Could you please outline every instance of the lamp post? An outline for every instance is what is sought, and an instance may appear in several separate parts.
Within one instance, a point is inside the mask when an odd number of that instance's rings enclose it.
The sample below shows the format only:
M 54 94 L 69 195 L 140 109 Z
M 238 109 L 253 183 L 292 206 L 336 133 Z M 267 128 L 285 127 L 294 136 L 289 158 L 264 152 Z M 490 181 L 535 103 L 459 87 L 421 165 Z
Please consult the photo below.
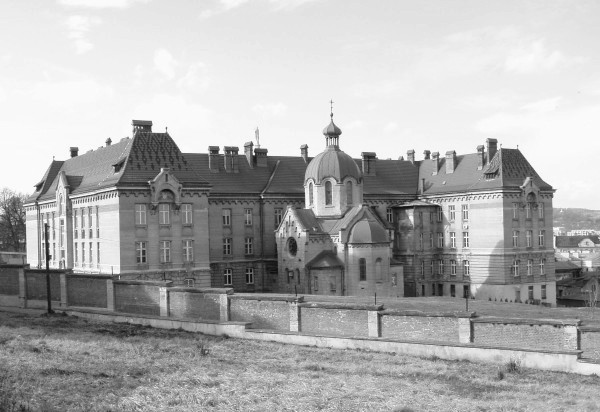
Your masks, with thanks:
M 49 262 L 51 257 L 49 253 L 50 252 L 49 243 L 49 226 L 47 222 L 44 225 L 45 250 L 46 272 L 46 280 L 47 302 L 47 313 L 50 314 L 54 313 L 51 306 L 51 294 L 50 279 Z

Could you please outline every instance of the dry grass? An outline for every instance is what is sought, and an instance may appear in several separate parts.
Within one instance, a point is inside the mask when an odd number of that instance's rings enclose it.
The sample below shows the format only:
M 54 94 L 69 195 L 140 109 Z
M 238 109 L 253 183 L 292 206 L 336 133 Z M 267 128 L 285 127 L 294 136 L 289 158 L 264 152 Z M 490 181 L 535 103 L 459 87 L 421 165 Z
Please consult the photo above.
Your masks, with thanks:
M 437 358 L 424 359 L 368 352 L 331 350 L 206 336 L 178 331 L 168 331 L 134 326 L 98 323 L 70 317 L 56 316 L 49 317 L 0 312 L 0 410 L 5 399 L 23 410 L 160 411 L 214 410 L 219 411 L 356 411 L 562 411 L 589 411 L 600 410 L 599 378 L 529 370 L 510 363 L 499 368 L 495 365 L 444 361 Z

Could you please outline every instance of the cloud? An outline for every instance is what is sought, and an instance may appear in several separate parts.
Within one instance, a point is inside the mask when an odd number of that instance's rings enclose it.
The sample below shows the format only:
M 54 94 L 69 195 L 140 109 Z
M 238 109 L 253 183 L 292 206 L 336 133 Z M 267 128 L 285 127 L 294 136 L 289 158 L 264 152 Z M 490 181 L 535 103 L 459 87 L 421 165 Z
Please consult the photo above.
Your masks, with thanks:
M 383 132 L 387 134 L 396 132 L 399 128 L 399 125 L 395 122 L 391 121 L 393 122 L 389 122 L 384 126 L 383 131 Z
M 209 87 L 210 83 L 210 79 L 206 72 L 206 66 L 201 62 L 197 62 L 191 64 L 188 68 L 186 74 L 177 81 L 177 86 L 181 89 L 187 91 L 200 92 L 204 91 Z
M 146 3 L 151 0 L 58 0 L 58 4 L 63 6 L 72 7 L 86 8 L 97 9 L 114 8 L 119 9 L 125 9 L 131 7 L 137 3 Z
M 560 50 L 548 50 L 543 40 L 531 40 L 524 44 L 515 45 L 512 49 L 508 51 L 504 65 L 505 71 L 523 74 L 532 74 L 547 71 L 551 71 L 583 62 L 583 59 L 579 57 L 567 58 Z
M 253 106 L 252 110 L 256 113 L 260 114 L 263 118 L 268 117 L 278 117 L 284 115 L 287 111 L 287 106 L 281 102 L 276 103 L 258 104 Z
M 67 18 L 65 22 L 68 32 L 68 38 L 72 40 L 78 54 L 82 54 L 91 50 L 94 46 L 87 38 L 88 33 L 92 27 L 101 24 L 101 18 L 79 15 L 72 15 Z
M 201 12 L 200 17 L 203 18 L 209 18 L 219 14 L 227 12 L 240 7 L 250 2 L 248 0 L 220 0 L 217 6 L 213 8 L 207 9 Z M 317 1 L 318 0 L 262 0 L 269 5 L 272 11 L 281 11 L 292 10 L 305 4 Z
M 173 80 L 175 77 L 175 70 L 178 65 L 178 63 L 173 57 L 170 52 L 165 49 L 157 49 L 154 54 L 154 68 L 160 73 L 168 80 Z
M 563 97 L 553 97 L 529 103 L 522 106 L 521 109 L 526 111 L 538 113 L 544 113 L 556 110 L 559 104 Z

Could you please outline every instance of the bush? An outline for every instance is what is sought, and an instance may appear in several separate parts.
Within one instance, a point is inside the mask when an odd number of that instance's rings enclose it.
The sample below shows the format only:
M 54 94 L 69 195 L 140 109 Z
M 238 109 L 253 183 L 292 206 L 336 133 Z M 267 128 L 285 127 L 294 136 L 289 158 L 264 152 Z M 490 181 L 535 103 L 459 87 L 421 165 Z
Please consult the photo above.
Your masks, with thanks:
M 510 373 L 518 373 L 520 372 L 521 364 L 520 360 L 516 359 L 511 359 L 506 363 L 505 367 L 507 372 Z

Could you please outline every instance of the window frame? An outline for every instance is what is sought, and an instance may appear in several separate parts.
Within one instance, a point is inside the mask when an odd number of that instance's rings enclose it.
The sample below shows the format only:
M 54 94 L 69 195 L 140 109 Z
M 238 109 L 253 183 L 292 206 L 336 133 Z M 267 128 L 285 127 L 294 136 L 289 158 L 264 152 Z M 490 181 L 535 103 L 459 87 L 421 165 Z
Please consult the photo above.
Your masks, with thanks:
M 456 217 L 456 214 L 455 205 L 449 205 L 448 210 L 449 221 L 454 222 Z
M 247 267 L 245 270 L 245 274 L 246 284 L 254 284 L 254 268 L 252 267 Z
M 222 211 L 222 225 L 228 227 L 232 226 L 231 225 L 232 210 L 229 208 L 223 208 Z
M 145 241 L 137 241 L 135 242 L 136 262 L 138 264 L 147 264 L 147 242 Z
M 233 272 L 231 268 L 225 268 L 223 271 L 223 278 L 224 286 L 232 286 L 233 284 Z
M 244 211 L 244 225 L 247 226 L 252 226 L 253 224 L 253 209 L 251 208 L 245 208 Z
M 253 237 L 245 237 L 244 242 L 244 254 L 247 255 L 252 255 L 254 254 L 253 245 Z
M 183 239 L 182 242 L 183 262 L 190 263 L 194 261 L 194 241 L 191 239 Z
M 223 255 L 226 256 L 232 256 L 232 238 L 228 237 L 224 237 L 226 238 L 223 238 Z
M 158 208 L 158 213 L 159 225 L 161 225 L 166 226 L 171 224 L 170 221 L 170 217 L 171 207 L 169 203 L 159 203 Z
M 366 258 L 359 258 L 359 281 L 365 281 L 367 280 L 366 265 Z
M 182 224 L 185 225 L 193 225 L 193 205 L 190 203 L 184 203 L 181 205 L 182 217 Z
M 469 233 L 468 231 L 464 232 L 463 233 L 463 248 L 470 248 L 470 244 Z
M 462 220 L 464 221 L 468 221 L 469 219 L 469 204 L 462 204 L 461 206 L 462 216 Z
M 170 240 L 161 240 L 160 242 L 159 240 L 160 263 L 164 264 L 171 263 L 172 263 L 171 249 L 172 245 Z

